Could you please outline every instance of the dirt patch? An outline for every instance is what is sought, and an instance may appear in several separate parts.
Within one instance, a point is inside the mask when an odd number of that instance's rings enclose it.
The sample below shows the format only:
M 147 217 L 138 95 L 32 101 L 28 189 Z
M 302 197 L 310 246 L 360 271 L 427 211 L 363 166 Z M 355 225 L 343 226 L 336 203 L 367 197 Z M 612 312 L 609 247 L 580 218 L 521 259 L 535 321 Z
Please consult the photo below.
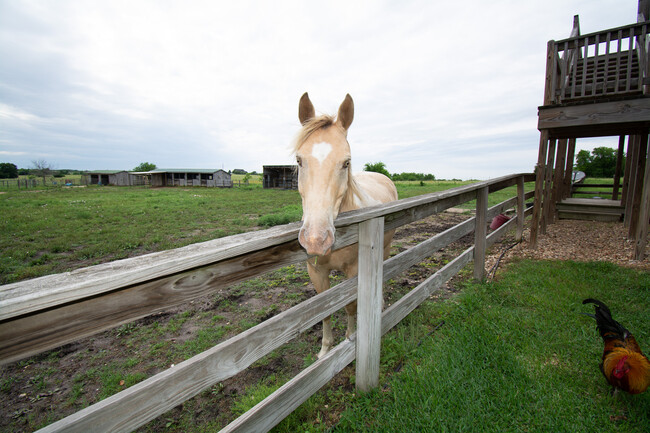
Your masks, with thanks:
M 0 402 L 4 416 L 0 418 L 0 431 L 27 432 L 56 421 L 148 377 L 152 376 L 313 296 L 315 292 L 303 264 L 297 264 L 195 300 L 187 304 L 96 335 L 22 361 L 0 367 Z M 251 386 L 262 384 L 274 385 L 279 380 L 294 376 L 313 360 L 320 347 L 321 325 L 317 325 L 236 376 L 213 386 L 138 430 L 143 431 L 184 431 L 184 423 L 222 427 L 234 419 L 233 402 L 241 400 Z M 513 230 L 491 248 L 485 267 L 490 270 L 498 263 L 501 268 L 514 258 L 593 260 L 603 260 L 643 269 L 650 269 L 650 260 L 637 262 L 630 259 L 633 244 L 625 240 L 622 224 L 561 221 L 549 227 L 546 235 L 540 236 L 538 250 L 530 250 L 527 245 L 528 231 L 524 233 L 525 242 L 515 245 Z M 473 243 L 472 233 L 388 282 L 384 294 L 387 307 Z M 471 217 L 468 211 L 442 213 L 397 229 L 391 254 L 397 254 Z M 325 388 L 354 392 L 353 369 L 348 367 Z M 346 318 L 343 310 L 332 317 L 336 342 L 344 339 Z M 459 290 L 461 277 L 454 277 L 433 298 L 447 298 Z M 336 425 L 341 408 L 329 407 L 327 425 Z M 333 285 L 342 280 L 343 275 L 333 275 Z
M 525 258 L 537 260 L 570 260 L 587 262 L 592 261 L 604 261 L 627 267 L 650 271 L 650 241 L 646 246 L 646 258 L 641 261 L 634 259 L 635 242 L 627 239 L 627 229 L 622 223 L 572 220 L 559 220 L 547 227 L 546 234 L 538 236 L 538 245 L 536 249 L 531 249 L 528 242 L 530 238 L 530 229 L 524 230 L 524 242 L 514 247 L 506 253 L 505 261 L 515 258 Z

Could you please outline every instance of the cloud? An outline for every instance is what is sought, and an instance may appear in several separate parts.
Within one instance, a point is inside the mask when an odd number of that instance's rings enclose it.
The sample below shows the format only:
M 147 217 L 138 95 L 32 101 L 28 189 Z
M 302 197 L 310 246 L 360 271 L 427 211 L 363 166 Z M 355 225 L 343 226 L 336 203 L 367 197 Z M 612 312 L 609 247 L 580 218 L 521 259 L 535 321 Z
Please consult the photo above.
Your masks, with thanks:
M 0 123 L 2 152 L 23 152 L 11 159 L 20 166 L 38 158 L 47 158 L 60 167 L 85 169 L 104 168 L 129 169 L 146 160 L 163 167 L 214 168 L 260 170 L 262 165 L 290 163 L 289 144 L 298 129 L 297 108 L 299 95 L 308 90 L 318 111 L 334 114 L 347 92 L 355 99 L 355 120 L 349 134 L 356 170 L 369 161 L 383 160 L 392 172 L 411 171 L 432 172 L 438 177 L 486 178 L 529 169 L 535 164 L 537 143 L 536 110 L 542 99 L 547 40 L 568 35 L 574 13 L 580 13 L 583 33 L 627 24 L 636 20 L 636 2 L 612 0 L 526 2 L 508 1 L 430 2 L 331 1 L 326 4 L 292 1 L 281 2 L 143 1 L 30 1 L 0 3 L 0 58 L 9 60 L 0 63 Z

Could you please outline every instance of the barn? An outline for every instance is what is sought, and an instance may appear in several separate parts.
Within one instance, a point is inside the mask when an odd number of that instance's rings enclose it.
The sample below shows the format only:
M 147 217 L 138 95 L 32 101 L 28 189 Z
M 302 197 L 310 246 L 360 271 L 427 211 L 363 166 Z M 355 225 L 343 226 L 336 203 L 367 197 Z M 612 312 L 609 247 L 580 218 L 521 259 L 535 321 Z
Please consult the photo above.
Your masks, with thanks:
M 193 186 L 216 187 L 232 187 L 231 175 L 223 170 L 219 169 L 157 169 L 145 173 L 151 177 L 151 186 L 163 187 L 164 186 Z
M 263 188 L 270 188 L 293 189 L 298 189 L 298 171 L 296 165 L 265 165 L 263 168 Z
M 135 173 L 131 173 L 124 170 L 97 170 L 95 171 L 91 171 L 85 172 L 82 176 L 82 183 L 88 185 L 102 185 L 125 186 L 146 185 L 146 178 L 143 176 Z

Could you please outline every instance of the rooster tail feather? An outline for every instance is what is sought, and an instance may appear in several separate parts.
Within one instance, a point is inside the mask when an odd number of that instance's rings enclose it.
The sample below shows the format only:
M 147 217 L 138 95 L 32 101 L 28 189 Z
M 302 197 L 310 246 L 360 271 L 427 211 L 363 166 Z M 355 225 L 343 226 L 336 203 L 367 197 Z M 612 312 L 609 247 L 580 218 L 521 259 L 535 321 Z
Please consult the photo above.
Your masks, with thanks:
M 596 299 L 590 298 L 583 300 L 583 304 L 591 303 L 596 305 L 603 310 L 611 317 L 611 312 L 607 305 L 606 306 L 603 302 Z
M 596 299 L 588 298 L 583 301 L 583 304 L 591 303 L 595 305 L 595 315 L 591 316 L 595 318 L 600 335 L 603 339 L 618 338 L 623 340 L 629 335 L 629 331 L 612 318 L 609 308 L 602 302 Z

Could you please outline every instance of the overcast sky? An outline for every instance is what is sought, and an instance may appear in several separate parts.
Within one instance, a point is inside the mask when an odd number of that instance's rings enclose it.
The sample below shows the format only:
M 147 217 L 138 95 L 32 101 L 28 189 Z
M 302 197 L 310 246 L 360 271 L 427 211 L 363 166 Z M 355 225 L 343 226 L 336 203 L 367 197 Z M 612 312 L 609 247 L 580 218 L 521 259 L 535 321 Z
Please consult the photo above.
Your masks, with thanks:
M 57 169 L 132 169 L 145 160 L 163 168 L 212 168 L 261 170 L 263 165 L 294 163 L 288 147 L 299 128 L 297 114 L 299 97 L 307 90 L 318 112 L 335 114 L 347 92 L 355 101 L 355 117 L 349 133 L 354 170 L 361 170 L 366 162 L 384 161 L 390 172 L 431 172 L 438 178 L 484 179 L 533 170 L 538 148 L 537 107 L 542 104 L 547 40 L 568 38 L 574 15 L 579 14 L 583 34 L 636 22 L 637 0 L 595 0 L 335 1 L 232 1 L 0 0 L 0 162 L 13 162 L 20 168 L 30 168 L 34 160 L 45 160 Z M 601 145 L 617 147 L 617 139 L 578 140 L 579 149 Z

